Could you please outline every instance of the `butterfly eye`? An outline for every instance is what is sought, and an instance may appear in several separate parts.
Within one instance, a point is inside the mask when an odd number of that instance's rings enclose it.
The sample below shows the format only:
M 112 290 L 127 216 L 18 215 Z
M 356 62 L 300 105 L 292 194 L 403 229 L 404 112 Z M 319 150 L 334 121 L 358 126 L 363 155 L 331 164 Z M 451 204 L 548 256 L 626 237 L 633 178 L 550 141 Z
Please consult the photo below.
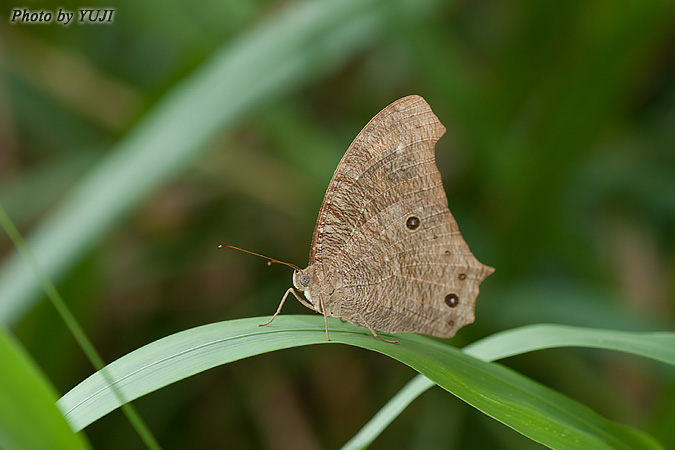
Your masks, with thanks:
M 406 223 L 406 227 L 411 230 L 414 230 L 418 228 L 420 224 L 420 219 L 415 216 L 411 216 L 407 219 Z
M 445 302 L 448 306 L 452 308 L 456 307 L 459 303 L 459 299 L 457 295 L 453 293 L 452 294 L 448 294 L 445 298 Z
M 301 285 L 306 287 L 307 286 L 309 285 L 310 279 L 309 275 L 303 273 L 300 277 L 300 281 Z

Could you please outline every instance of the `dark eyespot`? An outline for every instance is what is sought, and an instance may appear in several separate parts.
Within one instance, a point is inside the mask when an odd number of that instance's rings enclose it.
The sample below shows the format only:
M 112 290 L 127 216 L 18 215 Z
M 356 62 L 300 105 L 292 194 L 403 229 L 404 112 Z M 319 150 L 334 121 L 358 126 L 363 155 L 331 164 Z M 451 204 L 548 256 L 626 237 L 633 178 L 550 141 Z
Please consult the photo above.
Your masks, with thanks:
M 456 307 L 459 303 L 459 299 L 457 295 L 453 293 L 452 294 L 448 294 L 445 298 L 445 302 L 448 306 L 452 308 Z
M 467 276 L 465 275 L 467 274 L 461 273 L 460 273 L 458 277 L 461 280 L 465 280 Z
M 418 228 L 420 224 L 420 219 L 415 216 L 411 216 L 407 219 L 406 223 L 406 227 L 411 230 L 414 230 Z
M 450 327 L 453 327 L 455 324 L 454 320 L 448 320 L 447 323 Z

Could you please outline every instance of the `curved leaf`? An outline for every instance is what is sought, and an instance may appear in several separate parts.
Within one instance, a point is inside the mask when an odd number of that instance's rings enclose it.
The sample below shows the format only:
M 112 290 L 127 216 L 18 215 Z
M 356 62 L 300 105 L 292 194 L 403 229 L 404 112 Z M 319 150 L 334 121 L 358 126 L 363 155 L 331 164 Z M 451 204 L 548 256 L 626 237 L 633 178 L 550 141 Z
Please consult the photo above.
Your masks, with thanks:
M 493 361 L 515 355 L 543 349 L 561 347 L 581 347 L 600 348 L 626 352 L 675 365 L 675 333 L 646 333 L 593 329 L 560 325 L 541 324 L 522 327 L 494 334 L 467 346 L 462 349 L 465 353 L 485 361 Z M 390 423 L 415 399 L 424 392 L 436 384 L 422 375 L 417 375 L 408 383 L 349 441 L 342 448 L 343 450 L 364 448 L 375 440 Z
M 660 448 L 659 444 L 643 433 L 604 419 L 588 408 L 502 366 L 485 362 L 468 355 L 457 349 L 432 339 L 415 335 L 399 335 L 399 344 L 389 344 L 374 338 L 365 329 L 331 319 L 331 343 L 342 343 L 357 346 L 387 355 L 415 369 L 437 384 L 483 412 L 536 441 L 554 448 L 634 449 Z M 220 364 L 279 349 L 311 344 L 326 343 L 322 318 L 318 316 L 281 316 L 265 328 L 257 327 L 263 318 L 251 318 L 211 324 L 180 332 L 149 344 L 117 360 L 105 368 L 125 398 L 132 400 L 176 381 Z M 81 429 L 119 406 L 117 398 L 98 372 L 73 389 L 58 401 L 58 406 L 75 429 Z

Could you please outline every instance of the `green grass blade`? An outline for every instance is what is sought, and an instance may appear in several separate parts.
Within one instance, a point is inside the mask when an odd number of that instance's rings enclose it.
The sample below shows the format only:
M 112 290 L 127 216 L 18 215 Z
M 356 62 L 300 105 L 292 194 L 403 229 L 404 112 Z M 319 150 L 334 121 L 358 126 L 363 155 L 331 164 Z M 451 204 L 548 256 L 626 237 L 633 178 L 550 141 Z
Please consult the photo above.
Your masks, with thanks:
M 306 2 L 295 5 L 223 48 L 191 75 L 175 87 L 108 153 L 106 157 L 77 184 L 58 209 L 29 236 L 28 242 L 36 252 L 36 257 L 50 279 L 58 280 L 107 232 L 133 208 L 205 150 L 209 141 L 255 109 L 321 76 L 342 63 L 349 56 L 386 30 L 385 16 L 393 2 L 377 0 L 329 0 L 320 2 Z M 32 274 L 18 256 L 14 255 L 0 269 L 0 323 L 11 324 L 28 311 L 40 293 Z
M 655 333 L 627 332 L 576 327 L 561 325 L 544 324 L 527 326 L 494 334 L 467 346 L 462 350 L 467 354 L 485 361 L 494 361 L 504 358 L 537 350 L 560 347 L 580 347 L 599 348 L 630 353 L 675 365 L 675 333 Z M 364 448 L 374 441 L 391 422 L 416 398 L 435 384 L 421 374 L 415 377 L 390 400 L 342 449 Z
M 536 441 L 553 448 L 568 449 L 651 449 L 662 448 L 650 436 L 604 419 L 587 407 L 497 364 L 488 363 L 468 355 L 459 350 L 429 338 L 413 335 L 399 335 L 399 344 L 388 344 L 372 337 L 369 331 L 331 319 L 331 343 L 342 343 L 357 346 L 387 355 L 411 367 L 442 387 L 488 415 Z M 177 333 L 147 345 L 123 357 L 107 366 L 110 376 L 117 381 L 116 387 L 127 399 L 134 399 L 174 382 L 218 365 L 266 352 L 303 345 L 326 343 L 322 318 L 318 316 L 281 316 L 269 327 L 258 327 L 263 318 L 251 318 L 211 324 Z M 81 429 L 119 406 L 115 396 L 99 373 L 95 373 L 58 400 L 58 406 L 75 429 Z
M 75 434 L 55 405 L 57 395 L 54 389 L 23 351 L 4 329 L 0 328 L 0 360 L 2 364 L 0 371 L 0 449 L 83 449 L 90 448 L 81 435 Z

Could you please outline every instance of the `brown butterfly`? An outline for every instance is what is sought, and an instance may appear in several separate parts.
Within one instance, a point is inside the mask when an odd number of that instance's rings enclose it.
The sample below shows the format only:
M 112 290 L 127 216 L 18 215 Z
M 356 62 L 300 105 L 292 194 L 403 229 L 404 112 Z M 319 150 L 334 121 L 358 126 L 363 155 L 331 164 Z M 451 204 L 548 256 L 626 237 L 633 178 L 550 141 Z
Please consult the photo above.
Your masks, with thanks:
M 413 95 L 401 99 L 386 107 L 369 122 L 346 151 L 329 185 L 315 225 L 307 269 L 294 266 L 293 287 L 286 291 L 275 314 L 266 325 L 278 315 L 288 295 L 293 294 L 303 305 L 324 315 L 328 340 L 328 316 L 337 317 L 368 328 L 374 336 L 380 338 L 376 331 L 391 333 L 418 333 L 451 338 L 458 329 L 474 320 L 474 306 L 480 283 L 495 270 L 480 263 L 468 248 L 449 209 L 440 174 L 435 163 L 435 144 L 446 131 L 423 97 Z M 306 301 L 295 290 L 304 292 Z

